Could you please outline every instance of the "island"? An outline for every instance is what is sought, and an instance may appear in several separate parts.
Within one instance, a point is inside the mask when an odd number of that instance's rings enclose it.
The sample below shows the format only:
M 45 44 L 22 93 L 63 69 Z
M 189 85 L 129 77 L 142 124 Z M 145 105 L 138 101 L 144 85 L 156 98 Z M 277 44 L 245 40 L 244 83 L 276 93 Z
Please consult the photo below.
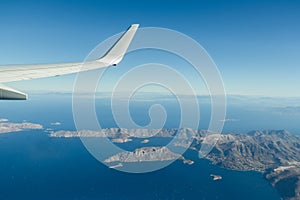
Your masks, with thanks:
M 110 157 L 104 160 L 105 163 L 117 163 L 138 162 L 144 162 L 163 161 L 175 160 L 179 159 L 183 161 L 183 163 L 192 164 L 193 164 L 193 161 L 185 159 L 182 155 L 175 153 L 171 151 L 166 147 L 142 147 L 144 148 L 140 148 L 136 149 L 132 152 L 127 151 L 121 152 Z
M 213 174 L 209 175 L 213 178 L 213 181 L 221 180 L 222 178 L 222 176 Z
M 150 140 L 148 139 L 146 139 L 140 142 L 143 144 L 149 143 Z

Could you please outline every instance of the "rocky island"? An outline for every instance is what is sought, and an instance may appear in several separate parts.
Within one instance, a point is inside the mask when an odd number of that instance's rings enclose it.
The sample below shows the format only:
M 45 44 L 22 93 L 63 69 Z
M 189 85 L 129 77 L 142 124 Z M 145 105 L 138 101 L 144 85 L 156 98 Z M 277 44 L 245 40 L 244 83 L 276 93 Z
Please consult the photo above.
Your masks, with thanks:
M 296 164 L 300 161 L 300 137 L 283 130 L 278 131 L 253 131 L 246 134 L 221 134 L 217 143 L 212 150 L 206 157 L 214 163 L 225 168 L 237 170 L 251 170 L 263 172 L 269 169 L 274 169 L 281 166 L 289 166 L 291 163 Z M 202 138 L 191 145 L 196 149 L 199 149 L 199 143 L 201 147 Z
M 193 161 L 185 159 L 182 155 L 175 153 L 171 151 L 166 147 L 142 147 L 144 148 L 139 148 L 135 150 L 132 152 L 127 152 L 129 151 L 119 153 L 110 157 L 103 161 L 106 163 L 116 163 L 137 162 L 164 161 L 180 159 L 181 160 L 185 163 L 189 164 L 193 164 Z
M 213 178 L 213 181 L 221 180 L 222 178 L 222 176 L 213 174 L 209 175 Z

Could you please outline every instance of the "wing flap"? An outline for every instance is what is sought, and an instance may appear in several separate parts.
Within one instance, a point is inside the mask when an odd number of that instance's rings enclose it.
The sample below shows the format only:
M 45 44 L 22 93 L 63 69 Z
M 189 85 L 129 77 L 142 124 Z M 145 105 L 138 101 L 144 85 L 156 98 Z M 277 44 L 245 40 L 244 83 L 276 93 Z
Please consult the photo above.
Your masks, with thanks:
M 0 86 L 0 100 L 25 100 L 27 99 L 27 95 L 21 92 L 11 88 L 3 85 L 1 83 Z

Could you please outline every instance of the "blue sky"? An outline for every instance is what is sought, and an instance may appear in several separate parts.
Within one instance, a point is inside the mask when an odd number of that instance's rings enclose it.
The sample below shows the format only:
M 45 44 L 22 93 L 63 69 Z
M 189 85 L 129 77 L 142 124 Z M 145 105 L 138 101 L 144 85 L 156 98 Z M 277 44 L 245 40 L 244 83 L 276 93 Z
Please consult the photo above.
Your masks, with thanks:
M 97 44 L 109 37 L 124 30 L 132 23 L 139 23 L 143 27 L 164 27 L 179 31 L 191 37 L 200 43 L 209 53 L 219 68 L 228 94 L 275 96 L 300 96 L 299 86 L 300 82 L 300 1 L 217 1 L 213 0 L 199 1 L 66 1 L 12 1 L 0 1 L 0 61 L 0 65 L 12 64 L 49 63 L 75 61 L 82 61 Z M 55 90 L 58 88 L 62 91 L 71 91 L 75 75 L 67 75 L 67 76 L 28 81 L 24 81 L 7 84 L 23 91 Z

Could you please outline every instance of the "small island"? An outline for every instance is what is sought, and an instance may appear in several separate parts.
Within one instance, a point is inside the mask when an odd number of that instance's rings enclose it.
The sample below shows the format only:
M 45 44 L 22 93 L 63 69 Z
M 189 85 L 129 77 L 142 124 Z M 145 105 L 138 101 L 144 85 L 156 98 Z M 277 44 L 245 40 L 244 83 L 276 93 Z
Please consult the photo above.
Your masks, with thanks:
M 140 142 L 143 144 L 149 143 L 150 140 L 148 139 L 146 139 Z
M 213 174 L 209 175 L 213 178 L 213 181 L 217 181 L 222 179 L 222 176 Z
M 187 159 L 182 156 L 181 158 L 180 156 L 180 161 L 181 159 L 183 163 L 186 164 L 190 165 L 194 164 L 194 161 Z

